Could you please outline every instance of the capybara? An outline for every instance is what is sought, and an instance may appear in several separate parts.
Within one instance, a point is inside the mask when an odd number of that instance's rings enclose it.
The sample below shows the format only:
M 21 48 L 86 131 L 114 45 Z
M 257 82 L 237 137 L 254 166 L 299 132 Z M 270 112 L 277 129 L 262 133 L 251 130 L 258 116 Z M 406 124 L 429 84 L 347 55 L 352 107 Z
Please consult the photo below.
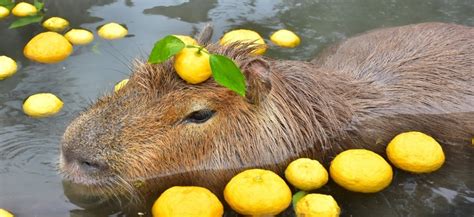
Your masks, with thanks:
M 281 173 L 290 161 L 300 157 L 311 157 L 327 164 L 335 154 L 349 148 L 366 148 L 383 154 L 386 144 L 398 133 L 413 130 L 424 132 L 439 140 L 448 151 L 461 145 L 469 146 L 474 135 L 474 28 L 455 24 L 423 23 L 375 30 L 348 39 L 328 48 L 312 61 L 298 61 L 276 60 L 251 54 L 256 47 L 251 44 L 236 43 L 226 46 L 209 43 L 210 27 L 205 30 L 198 39 L 210 52 L 225 55 L 233 59 L 246 76 L 247 94 L 243 97 L 216 83 L 212 78 L 201 84 L 191 85 L 180 79 L 173 69 L 173 59 L 161 64 L 150 64 L 138 61 L 127 85 L 118 92 L 104 96 L 73 121 L 66 130 L 61 146 L 60 169 L 66 180 L 85 186 L 89 194 L 109 196 L 126 195 L 135 196 L 144 192 L 158 192 L 173 185 L 197 185 L 207 187 L 221 195 L 225 184 L 232 176 L 246 168 L 266 168 Z

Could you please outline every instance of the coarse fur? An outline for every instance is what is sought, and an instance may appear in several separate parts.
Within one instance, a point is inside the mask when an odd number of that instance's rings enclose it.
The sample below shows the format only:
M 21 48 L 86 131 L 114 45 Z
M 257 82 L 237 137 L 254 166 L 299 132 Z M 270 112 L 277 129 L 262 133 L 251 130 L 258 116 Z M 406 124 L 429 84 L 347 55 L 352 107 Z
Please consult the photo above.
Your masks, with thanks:
M 112 195 L 125 194 L 132 196 L 146 191 L 157 192 L 174 185 L 197 185 L 207 187 L 220 195 L 225 184 L 232 176 L 246 168 L 260 167 L 273 170 L 281 174 L 288 162 L 300 157 L 312 157 L 327 164 L 334 155 L 348 148 L 366 148 L 383 154 L 386 145 L 397 133 L 414 130 L 425 132 L 440 141 L 447 150 L 451 144 L 469 144 L 474 135 L 474 28 L 452 24 L 425 23 L 375 30 L 346 40 L 326 50 L 312 62 L 275 60 L 250 54 L 255 47 L 250 44 L 234 44 L 227 46 L 212 44 L 205 46 L 209 52 L 229 56 L 240 66 L 246 76 L 248 89 L 245 98 L 219 85 L 212 78 L 199 85 L 188 85 L 174 72 L 172 59 L 162 64 L 150 64 L 136 60 L 135 70 L 126 86 L 117 93 L 105 96 L 75 119 L 66 130 L 61 148 L 61 170 L 67 180 L 84 185 L 98 194 Z M 201 124 L 186 122 L 189 113 L 203 109 L 215 110 L 213 117 Z M 201 44 L 207 44 L 208 39 L 200 39 Z

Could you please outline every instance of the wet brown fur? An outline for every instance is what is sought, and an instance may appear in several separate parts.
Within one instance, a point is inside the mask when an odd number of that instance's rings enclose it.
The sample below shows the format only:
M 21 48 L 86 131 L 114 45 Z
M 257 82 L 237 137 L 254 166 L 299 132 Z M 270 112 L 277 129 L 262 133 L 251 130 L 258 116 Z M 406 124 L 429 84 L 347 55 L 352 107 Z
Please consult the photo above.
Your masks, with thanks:
M 61 169 L 67 179 L 90 186 L 109 186 L 111 192 L 134 194 L 141 191 L 157 192 L 172 185 L 198 185 L 208 187 L 220 194 L 225 183 L 235 174 L 245 168 L 259 167 L 271 169 L 280 173 L 288 162 L 299 157 L 311 157 L 328 163 L 332 156 L 345 149 L 363 147 L 382 153 L 388 141 L 395 135 L 405 131 L 416 130 L 428 133 L 443 143 L 446 148 L 452 144 L 468 144 L 474 135 L 474 28 L 451 24 L 425 23 L 377 30 L 348 39 L 328 49 L 311 62 L 276 60 L 250 55 L 251 48 L 237 44 L 227 47 L 211 44 L 206 47 L 210 52 L 226 55 L 233 58 L 246 74 L 248 86 L 247 98 L 242 97 L 218 85 L 211 79 L 199 85 L 190 85 L 181 80 L 172 69 L 172 60 L 162 64 L 149 64 L 139 61 L 135 62 L 135 70 L 128 85 L 116 94 L 105 96 L 71 123 L 63 137 Z M 203 108 L 210 108 L 216 111 L 214 117 L 202 124 L 188 124 L 181 121 L 191 112 Z M 86 174 L 75 164 L 64 160 L 64 154 L 71 159 L 84 158 L 103 164 L 103 170 L 99 173 Z

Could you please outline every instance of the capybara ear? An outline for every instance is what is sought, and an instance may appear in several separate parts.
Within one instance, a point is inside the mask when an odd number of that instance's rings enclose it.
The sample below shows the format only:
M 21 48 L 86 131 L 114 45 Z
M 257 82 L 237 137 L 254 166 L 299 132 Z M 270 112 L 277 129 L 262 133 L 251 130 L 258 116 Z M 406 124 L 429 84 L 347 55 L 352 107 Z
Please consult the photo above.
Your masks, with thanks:
M 270 91 L 272 87 L 271 81 L 270 79 L 271 69 L 267 61 L 263 59 L 259 58 L 255 58 L 247 63 L 242 68 L 247 81 L 247 88 L 246 97 L 250 103 L 254 104 L 258 104 L 264 100 Z
M 203 46 L 208 45 L 212 37 L 213 31 L 213 25 L 211 23 L 207 23 L 203 28 L 200 33 L 197 39 L 198 39 L 198 43 Z

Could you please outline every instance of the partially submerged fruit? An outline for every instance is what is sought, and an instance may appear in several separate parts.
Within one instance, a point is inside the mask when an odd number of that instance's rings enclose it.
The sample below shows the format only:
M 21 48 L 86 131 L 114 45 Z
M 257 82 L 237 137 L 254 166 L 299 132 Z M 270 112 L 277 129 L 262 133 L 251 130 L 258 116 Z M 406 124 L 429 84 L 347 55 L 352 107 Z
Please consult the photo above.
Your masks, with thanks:
M 271 35 L 270 40 L 277 45 L 283 47 L 292 48 L 298 46 L 300 43 L 300 39 L 294 32 L 284 29 L 282 29 L 277 31 Z
M 313 160 L 308 158 L 301 158 L 294 161 L 289 164 L 285 171 L 285 176 L 288 181 L 294 186 L 299 189 L 307 191 L 313 190 L 321 187 L 328 182 L 328 173 L 326 169 L 317 160 Z
M 24 48 L 24 54 L 28 59 L 39 62 L 44 63 L 56 63 L 61 61 L 67 58 L 73 51 L 73 47 L 65 37 L 55 32 L 45 32 L 37 35 L 30 40 Z
M 224 211 L 223 205 L 215 195 L 206 188 L 194 186 L 176 186 L 164 191 L 155 202 L 152 208 L 152 215 L 155 217 L 219 217 L 223 215 Z
M 0 7 L 0 20 L 6 17 L 10 14 L 10 10 L 8 8 L 1 6 Z
M 383 157 L 371 151 L 363 149 L 350 149 L 338 154 L 332 161 L 330 167 L 330 176 L 336 183 L 350 191 L 366 193 L 372 193 L 380 191 L 387 187 L 391 183 L 393 174 L 391 166 L 387 163 Z
M 128 30 L 120 24 L 112 22 L 104 25 L 98 30 L 98 35 L 102 38 L 106 39 L 111 40 L 119 39 L 124 37 L 128 34 Z
M 209 60 L 209 55 L 205 49 L 199 50 L 199 48 L 185 48 L 179 52 L 175 57 L 174 62 L 174 67 L 177 73 L 182 79 L 191 84 L 196 84 L 201 83 L 207 80 L 212 74 L 210 65 Z
M 283 179 L 273 172 L 268 170 L 258 169 L 249 169 L 238 174 L 232 178 L 226 186 L 224 192 L 224 198 L 233 210 L 243 215 L 261 216 L 268 215 L 276 215 L 285 210 L 290 205 L 292 197 L 291 191 Z
M 51 31 L 61 32 L 69 26 L 69 22 L 63 18 L 59 17 L 51 17 L 42 23 L 42 26 L 47 29 Z
M 428 173 L 439 169 L 443 164 L 445 160 L 445 156 L 440 144 L 432 137 L 420 132 L 406 132 L 398 135 L 389 143 L 386 149 L 388 159 L 397 167 L 404 170 L 415 173 Z
M 3 80 L 11 76 L 16 73 L 17 69 L 17 65 L 15 61 L 9 57 L 5 56 L 0 56 L 0 80 Z
M 24 102 L 23 105 L 23 109 L 24 113 L 31 117 L 38 118 L 42 118 L 51 116 L 57 114 L 61 110 L 63 106 L 63 102 L 58 97 L 53 94 L 49 93 L 40 93 L 29 96 Z
M 114 87 L 114 92 L 117 92 L 121 89 L 128 83 L 129 79 L 123 79 L 123 80 L 117 83 Z
M 36 7 L 31 4 L 24 2 L 19 2 L 12 10 L 12 14 L 18 17 L 21 17 L 35 15 L 38 11 Z
M 237 30 L 233 30 L 229 32 L 228 32 L 221 38 L 219 43 L 222 45 L 226 45 L 235 42 L 254 43 L 258 45 L 260 45 L 260 47 L 254 51 L 254 54 L 260 55 L 264 54 L 266 50 L 266 46 L 265 42 L 261 36 L 256 32 L 251 30 L 243 29 L 239 29 Z
M 65 34 L 65 38 L 74 45 L 84 45 L 88 44 L 92 42 L 94 38 L 94 36 L 90 31 L 83 29 L 72 29 Z
M 4 209 L 1 209 L 0 207 L 0 217 L 14 217 L 14 215 L 8 211 Z
M 198 43 L 194 38 L 193 38 L 189 36 L 185 35 L 172 35 L 178 38 L 186 44 L 184 45 L 196 45 L 197 47 Z
M 340 209 L 337 203 L 331 195 L 318 194 L 314 193 L 315 194 L 309 194 L 305 196 L 297 202 L 295 210 L 297 217 L 338 217 L 340 213 Z

